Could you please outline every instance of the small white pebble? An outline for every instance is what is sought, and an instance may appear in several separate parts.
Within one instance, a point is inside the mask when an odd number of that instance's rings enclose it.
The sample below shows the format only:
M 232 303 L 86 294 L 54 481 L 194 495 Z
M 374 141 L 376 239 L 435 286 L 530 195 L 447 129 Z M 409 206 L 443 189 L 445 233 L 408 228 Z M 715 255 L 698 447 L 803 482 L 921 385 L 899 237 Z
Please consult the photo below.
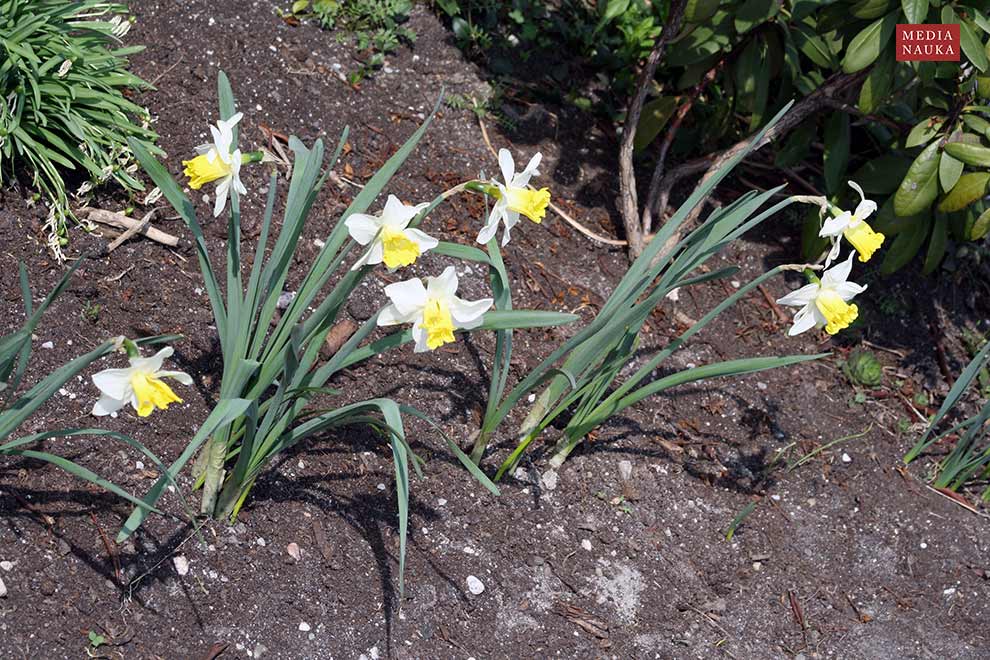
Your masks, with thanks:
M 304 632 L 308 632 L 311 630 L 311 626 L 306 622 L 301 622 L 298 627 L 299 631 Z
M 448 500 L 444 498 L 440 498 L 437 500 L 438 506 L 443 506 L 447 504 Z
M 141 461 L 136 461 L 135 466 L 135 468 L 139 470 L 143 470 L 145 468 L 145 464 Z
M 376 487 L 379 491 L 383 491 L 386 490 L 386 485 L 383 483 L 379 483 Z
M 52 341 L 47 341 L 41 344 L 41 348 L 50 350 L 54 348 L 54 345 Z
M 266 546 L 266 542 L 264 538 L 263 537 L 259 537 L 256 542 L 258 546 L 264 547 Z
M 472 575 L 469 575 L 466 580 L 470 593 L 474 595 L 479 595 L 484 592 L 485 586 L 480 579 Z
M 583 539 L 581 542 L 581 547 L 585 550 L 590 552 L 592 549 L 592 545 L 589 539 Z
M 6 572 L 10 572 L 14 567 L 14 563 L 10 561 L 0 561 L 0 569 Z
M 179 555 L 172 558 L 173 563 L 177 573 L 181 576 L 186 576 L 189 572 L 190 566 L 189 561 L 184 555 Z
M 843 453 L 841 457 L 842 462 L 847 464 L 852 462 L 852 460 L 851 456 L 847 453 Z
M 529 403 L 531 403 L 535 402 L 536 398 L 536 394 L 535 393 L 531 393 L 528 397 L 527 399 Z
M 730 283 L 732 287 L 737 289 L 741 287 L 741 282 L 736 280 L 734 280 L 730 282 Z
M 923 549 L 927 549 L 928 545 L 926 542 L 921 542 L 920 544 L 920 548 Z

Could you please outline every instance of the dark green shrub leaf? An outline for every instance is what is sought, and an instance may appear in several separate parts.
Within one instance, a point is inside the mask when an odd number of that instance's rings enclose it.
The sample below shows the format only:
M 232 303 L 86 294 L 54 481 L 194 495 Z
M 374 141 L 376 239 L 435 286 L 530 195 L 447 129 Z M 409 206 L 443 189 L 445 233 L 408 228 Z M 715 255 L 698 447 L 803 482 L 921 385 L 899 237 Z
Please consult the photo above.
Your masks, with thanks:
M 930 214 L 925 214 L 916 219 L 896 236 L 890 247 L 887 251 L 880 267 L 881 274 L 886 275 L 892 274 L 910 262 L 918 252 L 928 234 L 930 222 Z
M 685 21 L 692 23 L 701 23 L 713 16 L 718 9 L 721 0 L 688 0 L 685 7 L 684 16 Z
M 862 70 L 874 62 L 893 36 L 897 18 L 894 12 L 872 23 L 855 36 L 850 43 L 842 63 L 843 72 L 852 73 Z
M 744 0 L 737 10 L 734 24 L 737 31 L 742 34 L 765 22 L 777 14 L 779 8 L 779 4 L 778 0 Z
M 941 213 L 937 213 L 935 219 L 929 244 L 922 270 L 923 275 L 929 275 L 936 269 L 943 259 L 946 250 L 947 238 L 947 219 L 945 215 Z
M 824 140 L 824 171 L 827 193 L 833 195 L 840 192 L 848 163 L 850 148 L 850 136 L 849 115 L 843 112 L 834 112 L 826 124 Z
M 676 97 L 670 96 L 661 96 L 645 104 L 638 124 L 634 141 L 634 149 L 638 152 L 650 144 L 663 129 L 674 114 L 678 106 Z
M 894 211 L 899 216 L 907 216 L 916 215 L 931 205 L 938 195 L 938 169 L 940 158 L 937 142 L 933 142 L 920 153 L 910 167 L 907 174 L 895 194 L 894 201 Z
M 941 187 L 943 191 L 951 191 L 959 180 L 964 168 L 964 164 L 947 153 L 943 152 L 939 166 L 939 179 Z
M 923 120 L 914 126 L 908 135 L 905 141 L 905 147 L 910 148 L 928 143 L 933 138 L 937 135 L 944 121 L 944 117 L 931 117 Z
M 906 175 L 911 164 L 909 159 L 893 154 L 888 154 L 871 160 L 866 163 L 849 178 L 859 184 L 867 195 L 889 195 L 895 192 L 903 179 Z
M 957 159 L 968 165 L 979 167 L 990 167 L 990 148 L 984 147 L 979 145 L 960 142 L 950 142 L 945 145 L 945 152 Z
M 923 23 L 927 15 L 929 8 L 929 0 L 902 0 L 902 8 L 904 12 L 907 24 L 918 24 Z
M 892 0 L 860 0 L 849 8 L 849 13 L 855 17 L 861 19 L 869 20 L 881 17 L 888 12 L 892 4 Z

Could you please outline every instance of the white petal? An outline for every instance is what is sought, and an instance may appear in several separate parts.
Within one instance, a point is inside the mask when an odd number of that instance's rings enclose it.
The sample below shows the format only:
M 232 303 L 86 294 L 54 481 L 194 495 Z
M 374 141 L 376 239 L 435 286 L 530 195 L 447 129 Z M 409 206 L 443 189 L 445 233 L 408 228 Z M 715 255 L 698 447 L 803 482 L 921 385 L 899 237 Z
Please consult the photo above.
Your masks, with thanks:
M 367 265 L 375 265 L 383 262 L 384 247 L 380 241 L 375 241 L 355 263 L 350 270 L 357 270 Z
M 119 400 L 109 396 L 103 395 L 94 405 L 91 411 L 92 416 L 106 416 L 118 411 L 127 404 L 127 400 Z
M 389 326 L 415 322 L 419 318 L 420 310 L 415 310 L 406 314 L 401 314 L 393 303 L 382 308 L 378 315 L 377 322 L 377 326 Z
M 504 215 L 504 210 L 497 205 L 492 210 L 486 223 L 479 233 L 476 240 L 479 244 L 487 244 L 496 234 L 500 221 Z
M 226 205 L 229 194 L 229 190 L 231 183 L 230 177 L 226 177 L 218 183 L 214 191 L 215 199 L 213 213 L 214 217 L 218 217 L 223 211 Z
M 389 194 L 382 214 L 381 224 L 395 227 L 404 228 L 429 204 L 425 203 L 415 205 L 407 205 L 403 203 L 394 195 Z
M 208 143 L 199 145 L 194 148 L 197 154 L 202 155 L 208 155 L 215 147 L 212 143 Z M 213 162 L 214 158 L 209 158 L 210 162 Z
M 186 372 L 162 370 L 163 371 L 158 371 L 156 375 L 160 378 L 172 378 L 184 385 L 188 386 L 193 384 L 193 379 Z
M 132 368 L 120 369 L 114 369 L 102 370 L 91 377 L 94 384 L 104 395 L 117 400 L 125 400 L 129 398 L 132 387 L 130 380 L 132 372 Z
M 428 332 L 422 327 L 418 321 L 412 328 L 412 335 L 414 339 L 414 352 L 418 353 L 423 352 L 427 352 L 431 350 L 428 345 Z
M 843 231 L 850 223 L 852 219 L 852 213 L 845 211 L 838 216 L 825 221 L 819 233 L 819 237 L 830 237 L 840 235 Z
M 856 182 L 850 180 L 846 183 L 855 190 L 857 191 L 861 199 L 861 200 L 865 200 L 865 194 L 863 190 Z
M 847 280 L 850 274 L 852 266 L 852 261 L 856 253 L 855 250 L 851 250 L 847 259 L 833 267 L 825 271 L 821 277 L 822 287 L 833 287 Z
M 795 336 L 815 327 L 817 320 L 813 310 L 813 305 L 809 305 L 798 311 L 794 318 L 793 324 L 788 333 L 789 336 Z
M 165 360 L 173 355 L 175 349 L 170 346 L 166 346 L 150 357 L 145 358 L 141 357 L 130 359 L 131 369 L 155 373 L 160 371 Z
M 492 307 L 493 303 L 493 299 L 489 298 L 482 299 L 475 301 L 467 301 L 456 297 L 451 298 L 450 309 L 454 322 L 455 328 L 470 329 L 476 327 L 482 323 L 484 313 Z
M 832 240 L 832 246 L 826 258 L 824 266 L 827 269 L 835 259 L 839 256 L 841 248 L 841 237 L 834 237 Z
M 820 288 L 818 284 L 814 283 L 810 283 L 784 296 L 776 301 L 779 305 L 794 306 L 805 306 L 815 299 Z
M 833 290 L 841 296 L 843 300 L 847 302 L 868 288 L 864 285 L 860 285 L 850 281 L 846 281 L 835 286 Z
M 877 204 L 871 200 L 862 200 L 857 206 L 855 213 L 856 218 L 861 221 L 870 217 L 877 209 Z
M 455 294 L 459 284 L 454 266 L 447 266 L 439 276 L 427 278 L 426 298 L 441 298 L 449 303 Z
M 510 152 L 506 148 L 501 148 L 498 153 L 498 160 L 503 179 L 507 185 L 511 183 L 515 171 L 513 158 Z
M 510 239 L 510 230 L 520 221 L 520 216 L 518 212 L 511 211 L 507 211 L 504 218 L 505 229 L 503 233 L 501 244 L 503 247 L 509 243 Z
M 384 287 L 384 292 L 396 307 L 399 314 L 404 316 L 420 310 L 425 306 L 427 299 L 427 291 L 419 277 L 408 280 L 390 284 Z
M 417 229 L 408 229 L 404 231 L 405 236 L 416 243 L 422 253 L 434 248 L 439 244 L 438 240 Z
M 542 154 L 537 152 L 531 159 L 524 170 L 520 173 L 514 176 L 513 180 L 509 183 L 512 187 L 526 187 L 532 177 L 539 174 L 537 168 L 542 160 Z
M 362 245 L 366 245 L 372 241 L 378 233 L 382 225 L 382 219 L 376 216 L 359 213 L 353 213 L 345 221 L 345 225 L 348 229 L 350 237 L 358 243 Z

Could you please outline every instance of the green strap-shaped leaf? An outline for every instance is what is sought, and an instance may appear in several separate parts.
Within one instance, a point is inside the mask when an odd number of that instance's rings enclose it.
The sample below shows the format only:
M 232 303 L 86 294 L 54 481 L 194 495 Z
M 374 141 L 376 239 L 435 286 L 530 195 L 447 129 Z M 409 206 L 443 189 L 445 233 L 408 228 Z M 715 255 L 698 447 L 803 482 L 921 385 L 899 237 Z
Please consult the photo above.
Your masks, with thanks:
M 872 64 L 879 56 L 881 52 L 887 45 L 894 33 L 897 20 L 897 12 L 892 12 L 872 23 L 855 36 L 850 43 L 842 62 L 842 68 L 845 73 L 854 73 L 863 69 Z
M 953 212 L 962 210 L 981 198 L 985 195 L 990 177 L 990 172 L 966 173 L 959 177 L 957 183 L 941 201 L 938 206 L 938 210 L 944 212 Z

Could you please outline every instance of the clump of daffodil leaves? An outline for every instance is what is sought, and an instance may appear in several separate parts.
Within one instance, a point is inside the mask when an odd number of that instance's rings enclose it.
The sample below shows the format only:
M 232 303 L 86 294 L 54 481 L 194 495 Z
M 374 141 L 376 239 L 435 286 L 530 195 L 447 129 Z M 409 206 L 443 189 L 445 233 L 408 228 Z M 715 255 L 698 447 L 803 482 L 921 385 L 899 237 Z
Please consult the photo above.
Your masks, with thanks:
M 498 400 L 506 383 L 511 329 L 546 327 L 574 322 L 577 316 L 556 312 L 512 309 L 509 283 L 496 240 L 478 236 L 488 250 L 442 241 L 419 228 L 436 207 L 455 194 L 483 194 L 495 200 L 487 227 L 504 223 L 506 231 L 523 216 L 540 223 L 549 202 L 549 191 L 528 188 L 529 179 L 537 175 L 538 154 L 523 173 L 513 173 L 508 152 L 501 159 L 506 181 L 468 181 L 425 203 L 405 203 L 392 193 L 375 212 L 376 200 L 427 130 L 433 114 L 373 176 L 333 226 L 288 307 L 279 314 L 277 309 L 306 219 L 348 136 L 345 128 L 327 166 L 322 139 L 309 146 L 291 136 L 292 173 L 279 231 L 273 229 L 278 173 L 271 174 L 261 229 L 250 268 L 241 267 L 241 197 L 249 193 L 241 167 L 268 160 L 263 152 L 242 152 L 237 144 L 240 120 L 228 78 L 219 74 L 220 118 L 210 129 L 214 142 L 197 147 L 195 156 L 181 163 L 190 190 L 213 186 L 213 216 L 229 211 L 224 270 L 217 272 L 191 200 L 160 162 L 138 142 L 131 145 L 142 166 L 191 231 L 224 358 L 218 403 L 181 453 L 126 521 L 117 539 L 133 534 L 179 472 L 192 461 L 196 487 L 202 489 L 201 514 L 234 521 L 258 476 L 278 454 L 308 438 L 331 438 L 330 430 L 347 425 L 365 425 L 388 442 L 394 461 L 400 530 L 400 587 L 408 521 L 409 467 L 420 473 L 422 461 L 410 450 L 402 419 L 410 414 L 438 427 L 421 412 L 386 397 L 334 406 L 337 393 L 326 385 L 346 367 L 410 342 L 416 352 L 432 351 L 454 341 L 461 332 L 496 331 L 497 362 L 493 370 L 491 397 Z M 386 286 L 383 295 L 389 302 L 354 332 L 327 360 L 319 354 L 351 295 L 368 274 L 381 267 L 393 271 L 417 264 L 433 269 L 434 255 L 480 263 L 488 268 L 493 296 L 469 300 L 458 296 L 457 266 L 449 266 L 424 280 L 412 277 Z M 100 416 L 131 408 L 141 417 L 181 403 L 181 393 L 173 390 L 166 378 L 185 386 L 191 381 L 187 374 L 163 369 L 171 348 L 146 358 L 129 346 L 129 367 L 105 370 L 93 377 L 102 394 L 92 412 Z M 449 449 L 490 492 L 499 490 L 451 440 L 443 435 Z M 379 328 L 398 330 L 372 338 Z

